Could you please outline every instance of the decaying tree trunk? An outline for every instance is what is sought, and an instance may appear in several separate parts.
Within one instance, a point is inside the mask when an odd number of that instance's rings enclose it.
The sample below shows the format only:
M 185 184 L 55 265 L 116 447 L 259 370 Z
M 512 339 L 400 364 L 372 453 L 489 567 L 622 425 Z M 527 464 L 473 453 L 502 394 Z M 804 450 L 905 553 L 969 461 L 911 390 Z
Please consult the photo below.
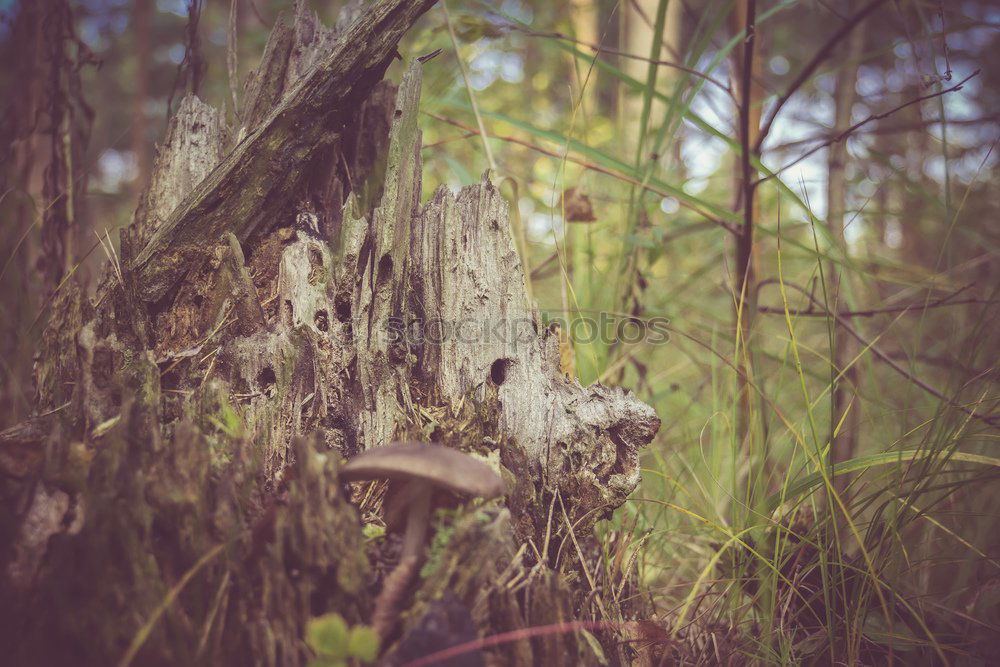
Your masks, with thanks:
M 441 516 L 427 562 L 405 603 L 399 630 L 384 647 L 383 660 L 399 662 L 477 636 L 572 620 L 624 621 L 629 611 L 601 604 L 599 570 L 585 539 L 594 523 L 620 505 L 639 482 L 638 453 L 660 425 L 653 410 L 619 388 L 581 386 L 559 373 L 558 336 L 543 328 L 528 298 L 503 199 L 488 180 L 454 194 L 443 187 L 421 206 L 420 61 L 409 66 L 398 89 L 380 80 L 403 33 L 434 0 L 383 0 L 327 29 L 298 2 L 294 17 L 275 26 L 258 69 L 248 80 L 241 127 L 228 128 L 222 114 L 189 95 L 173 118 L 132 224 L 121 236 L 120 262 L 110 269 L 94 301 L 70 284 L 58 293 L 40 347 L 35 418 L 0 434 L 0 463 L 5 500 L 2 634 L 18 664 L 303 664 L 311 655 L 302 637 L 308 618 L 334 610 L 351 623 L 369 623 L 373 600 L 398 549 L 396 536 L 365 540 L 361 527 L 378 521 L 378 485 L 350 488 L 336 480 L 340 460 L 393 440 L 434 441 L 478 455 L 500 470 L 508 486 L 504 500 Z M 600 646 L 577 632 L 496 645 L 484 657 L 497 663 L 585 664 L 599 661 Z M 599 633 L 609 660 L 624 655 L 610 630 Z

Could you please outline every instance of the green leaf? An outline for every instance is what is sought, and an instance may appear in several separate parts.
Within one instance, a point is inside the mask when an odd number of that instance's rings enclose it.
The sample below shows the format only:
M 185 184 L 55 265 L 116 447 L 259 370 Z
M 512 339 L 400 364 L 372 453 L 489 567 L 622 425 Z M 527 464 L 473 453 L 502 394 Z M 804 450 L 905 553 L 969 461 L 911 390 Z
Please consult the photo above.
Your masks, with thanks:
M 385 536 L 385 527 L 381 525 L 371 523 L 369 524 L 365 524 L 362 531 L 363 535 L 366 540 L 374 540 Z
M 379 638 L 373 628 L 363 625 L 358 625 L 351 629 L 348 641 L 347 651 L 348 655 L 364 662 L 369 663 L 375 661 L 379 653 Z
M 307 626 L 306 640 L 308 645 L 318 654 L 322 657 L 341 659 L 348 655 L 348 626 L 342 617 L 336 613 L 332 613 L 312 619 Z

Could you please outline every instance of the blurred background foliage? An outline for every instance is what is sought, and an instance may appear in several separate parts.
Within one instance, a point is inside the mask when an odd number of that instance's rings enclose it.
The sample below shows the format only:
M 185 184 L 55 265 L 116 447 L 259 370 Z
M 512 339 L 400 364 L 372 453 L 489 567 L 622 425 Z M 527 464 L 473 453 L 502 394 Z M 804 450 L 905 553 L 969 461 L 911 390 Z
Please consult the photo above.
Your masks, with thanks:
M 597 381 L 629 387 L 655 407 L 664 424 L 644 459 L 644 486 L 602 531 L 604 583 L 595 597 L 640 597 L 664 634 L 638 637 L 660 646 L 700 645 L 761 661 L 913 661 L 979 664 L 1000 658 L 992 641 L 1000 634 L 1000 547 L 997 472 L 1000 239 L 996 142 L 1000 139 L 997 52 L 1000 5 L 991 1 L 691 0 L 454 0 L 431 11 L 399 46 L 405 60 L 442 49 L 424 68 L 424 193 L 476 183 L 488 168 L 507 198 L 542 317 L 562 321 L 565 371 L 586 384 Z M 166 127 L 168 104 L 196 85 L 201 98 L 234 114 L 228 58 L 235 54 L 237 98 L 286 0 L 204 0 L 193 31 L 186 0 L 75 0 L 76 53 L 94 56 L 81 71 L 80 114 L 93 114 L 82 162 L 73 263 L 76 275 L 94 285 L 107 258 L 96 238 L 127 225 Z M 46 139 L 40 127 L 7 118 L 3 138 L 22 185 L 4 185 L 2 211 L 3 426 L 25 416 L 30 404 L 30 358 L 51 298 L 30 288 L 40 252 Z M 8 112 L 41 119 L 42 39 L 14 39 L 18 0 L 2 0 L 0 84 Z M 640 331 L 652 317 L 669 319 L 669 343 L 595 341 L 587 320 L 602 312 Z M 310 2 L 329 25 L 335 21 L 340 2 Z M 204 66 L 179 69 L 196 38 Z

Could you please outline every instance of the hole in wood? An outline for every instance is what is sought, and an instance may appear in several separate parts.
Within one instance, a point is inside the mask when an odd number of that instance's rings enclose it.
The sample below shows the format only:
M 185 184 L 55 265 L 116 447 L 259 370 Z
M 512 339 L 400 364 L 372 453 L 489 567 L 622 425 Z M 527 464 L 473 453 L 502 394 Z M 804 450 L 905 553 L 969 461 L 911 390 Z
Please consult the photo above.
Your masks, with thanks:
M 512 362 L 508 359 L 501 358 L 494 361 L 490 370 L 490 377 L 493 383 L 498 386 L 503 384 L 506 380 L 507 372 L 511 363 Z
M 631 454 L 632 450 L 623 438 L 621 432 L 622 428 L 622 424 L 617 424 L 609 429 L 609 436 L 615 446 L 616 452 L 616 459 L 612 470 L 612 474 L 627 474 L 631 472 L 634 467 Z
M 376 282 L 377 286 L 382 284 L 391 277 L 393 268 L 393 262 L 392 257 L 388 254 L 384 254 L 379 261 Z
M 317 329 L 322 332 L 327 332 L 329 328 L 329 316 L 327 311 L 324 309 L 316 312 L 314 318 L 314 322 Z
M 92 380 L 96 388 L 100 390 L 106 390 L 110 384 L 113 373 L 113 358 L 112 353 L 109 349 L 103 348 L 99 348 L 93 352 L 92 375 Z
M 264 391 L 276 383 L 276 377 L 273 369 L 268 366 L 261 370 L 258 376 L 257 381 L 261 391 Z
M 343 323 L 351 319 L 351 304 L 348 298 L 342 298 L 337 300 L 335 307 L 336 318 Z
M 314 270 L 321 269 L 323 266 L 322 254 L 318 248 L 314 246 L 309 246 L 309 255 L 310 267 Z

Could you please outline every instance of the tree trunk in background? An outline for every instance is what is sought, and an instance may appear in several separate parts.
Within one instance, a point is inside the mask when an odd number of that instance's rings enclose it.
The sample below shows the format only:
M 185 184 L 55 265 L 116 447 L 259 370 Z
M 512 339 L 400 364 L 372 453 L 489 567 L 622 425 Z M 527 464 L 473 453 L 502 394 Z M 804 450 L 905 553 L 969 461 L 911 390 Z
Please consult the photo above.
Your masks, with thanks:
M 834 324 L 835 330 L 832 354 L 835 375 L 843 372 L 843 376 L 835 383 L 831 426 L 832 438 L 831 460 L 836 463 L 850 459 L 856 452 L 859 423 L 859 406 L 854 404 L 857 393 L 858 373 L 855 365 L 845 370 L 859 352 L 857 341 L 839 325 Z M 847 192 L 846 163 L 848 158 L 846 141 L 832 143 L 828 150 L 827 221 L 832 237 L 841 247 L 846 258 L 851 254 L 845 238 Z M 865 27 L 863 23 L 852 31 L 836 81 L 834 95 L 834 132 L 842 131 L 851 125 L 852 110 L 855 102 L 858 65 L 864 45 Z M 837 312 L 846 308 L 843 283 L 848 279 L 835 264 L 831 262 L 829 279 L 832 311 Z M 848 478 L 842 475 L 835 480 L 839 492 L 847 488 Z
M 663 164 L 659 153 L 665 147 L 656 145 L 657 132 L 667 121 L 668 105 L 654 97 L 653 92 L 666 90 L 668 95 L 675 93 L 674 85 L 678 80 L 677 71 L 658 62 L 682 62 L 682 44 L 683 4 L 678 0 L 643 0 L 628 4 L 625 12 L 623 50 L 639 58 L 626 58 L 622 65 L 627 74 L 646 85 L 647 95 L 636 92 L 624 96 L 621 116 L 621 135 L 626 146 L 633 152 L 635 168 L 646 175 Z M 621 269 L 613 309 L 636 318 L 644 317 L 644 291 L 648 284 L 643 273 L 646 269 L 644 252 L 634 241 L 635 236 L 652 225 L 647 210 L 646 193 L 640 188 L 633 187 L 630 192 L 629 214 L 625 222 Z M 623 382 L 626 365 L 621 358 L 626 353 L 620 343 L 610 347 L 609 368 L 605 370 L 615 384 Z
M 398 554 L 399 536 L 365 540 L 361 523 L 376 524 L 383 486 L 348 489 L 336 479 L 340 459 L 394 440 L 434 441 L 479 455 L 501 471 L 507 486 L 506 499 L 448 517 L 383 656 L 400 662 L 478 636 L 573 620 L 622 621 L 638 612 L 592 591 L 615 589 L 628 600 L 630 574 L 604 568 L 605 556 L 586 538 L 594 523 L 620 505 L 639 482 L 638 453 L 660 425 L 652 409 L 621 389 L 580 385 L 559 373 L 559 340 L 543 326 L 529 302 L 503 199 L 487 179 L 454 195 L 443 187 L 421 206 L 420 62 L 410 65 L 398 89 L 380 81 L 404 32 L 434 1 L 381 0 L 359 14 L 356 5 L 330 30 L 299 2 L 294 18 L 278 21 L 245 90 L 242 127 L 228 128 L 222 114 L 190 94 L 178 104 L 131 225 L 121 236 L 120 262 L 109 269 L 93 301 L 71 280 L 56 295 L 39 351 L 37 416 L 0 434 L 2 612 L 0 632 L 15 664 L 305 664 L 311 655 L 302 638 L 309 618 L 333 610 L 352 624 L 369 623 L 373 600 Z M 577 632 L 495 646 L 488 659 L 507 664 L 597 664 L 596 646 Z M 628 661 L 630 649 L 610 630 L 598 633 L 609 655 Z M 438 323 L 413 336 L 408 322 Z M 441 324 L 462 327 L 441 342 Z
M 75 267 L 75 245 L 82 194 L 85 190 L 85 172 L 81 167 L 90 127 L 90 111 L 83 102 L 80 69 L 87 59 L 84 46 L 76 37 L 72 11 L 67 0 L 46 0 L 39 3 L 42 8 L 43 65 L 47 79 L 44 113 L 41 126 L 49 136 L 50 158 L 46 168 L 42 191 L 41 242 L 38 273 L 47 294 L 52 292 Z
M 644 58 L 674 62 L 683 62 L 681 29 L 683 22 L 683 3 L 679 0 L 637 0 L 624 5 L 626 36 L 622 51 Z M 638 148 L 638 134 L 643 105 L 641 95 L 632 94 L 625 97 L 623 134 L 634 150 Z M 646 81 L 651 67 L 650 63 L 642 59 L 626 58 L 621 64 L 628 75 L 641 82 Z M 663 66 L 652 66 L 655 71 L 655 82 L 658 90 L 670 90 L 677 77 L 676 70 Z M 661 3 L 666 3 L 664 28 L 659 45 L 653 44 L 655 19 Z M 650 114 L 650 119 L 662 119 L 666 111 L 666 105 L 658 100 L 653 102 Z
M 758 251 L 754 235 L 760 209 L 755 196 L 757 171 L 744 156 L 750 154 L 759 137 L 763 96 L 761 56 L 756 29 L 749 30 L 742 46 L 733 50 L 733 79 L 738 115 L 738 136 L 742 149 L 734 168 L 734 192 L 738 193 L 737 200 L 738 208 L 743 214 L 743 223 L 740 235 L 735 239 L 733 284 L 734 290 L 736 347 L 734 360 L 737 368 L 737 439 L 750 461 L 761 455 L 757 448 L 762 413 L 753 411 L 754 391 L 754 355 L 753 328 L 756 311 L 756 269 Z M 756 0 L 737 0 L 730 15 L 731 29 L 734 34 L 741 34 L 756 23 Z M 752 505 L 757 480 L 746 479 L 747 496 L 744 500 L 748 507 Z M 747 470 L 753 470 L 755 465 L 747 465 Z
M 75 41 L 69 5 L 62 0 L 47 0 L 23 4 L 11 26 L 11 33 L 4 45 L 3 61 L 11 64 L 18 93 L 6 101 L 0 132 L 0 211 L 2 215 L 0 275 L 0 355 L 3 391 L 0 400 L 0 426 L 11 424 L 30 412 L 33 399 L 31 368 L 40 305 L 72 267 L 75 206 L 84 187 L 80 164 L 89 128 L 86 106 L 81 105 L 79 67 L 83 65 L 82 47 Z
M 152 46 L 151 27 L 153 0 L 135 0 L 133 9 L 134 49 L 136 66 L 132 104 L 132 150 L 136 167 L 136 177 L 133 183 L 137 197 L 148 181 L 151 168 L 151 150 L 146 112 L 146 103 L 149 96 L 148 92 Z
M 42 137 L 32 130 L 40 101 L 40 78 L 37 73 L 41 64 L 41 11 L 39 5 L 32 4 L 18 15 L 12 24 L 2 57 L 5 63 L 10 63 L 23 87 L 10 102 L 0 124 L 0 248 L 4 249 L 0 257 L 0 358 L 3 362 L 0 372 L 3 390 L 0 394 L 0 425 L 10 425 L 29 413 L 31 401 L 31 354 L 25 343 L 27 323 L 38 308 L 29 289 L 37 235 L 31 233 L 38 214 L 37 202 L 41 194 L 42 165 L 36 157 L 42 149 Z

